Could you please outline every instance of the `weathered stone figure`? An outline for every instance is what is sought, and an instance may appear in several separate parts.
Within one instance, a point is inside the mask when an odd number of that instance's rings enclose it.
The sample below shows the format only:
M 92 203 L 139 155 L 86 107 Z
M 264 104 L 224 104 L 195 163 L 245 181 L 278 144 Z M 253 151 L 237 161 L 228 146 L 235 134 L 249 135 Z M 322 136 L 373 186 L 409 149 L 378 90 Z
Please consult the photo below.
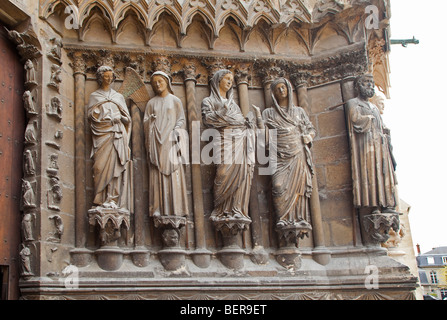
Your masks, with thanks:
M 114 74 L 113 69 L 107 66 L 101 66 L 97 72 L 97 78 L 100 88 L 91 94 L 88 109 L 88 117 L 90 121 L 93 142 L 91 155 L 94 161 L 93 168 L 93 175 L 95 192 L 95 196 L 93 201 L 94 205 L 100 206 L 106 208 L 120 208 L 130 210 L 131 206 L 130 161 L 130 150 L 129 145 L 131 130 L 131 118 L 126 105 L 124 96 L 112 89 L 111 85 L 114 80 Z
M 251 221 L 248 214 L 248 207 L 254 167 L 254 163 L 250 161 L 247 151 L 250 145 L 255 146 L 254 137 L 248 133 L 248 129 L 255 129 L 255 124 L 246 120 L 239 107 L 233 99 L 233 74 L 228 70 L 220 70 L 215 73 L 210 82 L 211 95 L 202 101 L 202 114 L 204 124 L 211 128 L 217 129 L 220 134 L 220 139 L 221 161 L 217 165 L 216 174 L 214 184 L 214 210 L 210 218 L 214 221 L 231 217 Z M 224 157 L 231 154 L 231 159 Z
M 150 216 L 179 216 L 183 217 L 189 214 L 185 175 L 181 157 L 187 152 L 187 145 L 188 141 L 183 134 L 185 127 L 185 117 L 182 103 L 179 98 L 173 95 L 169 76 L 160 70 L 151 75 L 151 84 L 156 95 L 147 104 L 144 117 L 145 140 L 148 157 L 150 164 L 149 192 L 150 206 L 149 205 Z
M 284 78 L 278 78 L 271 85 L 273 107 L 263 110 L 262 117 L 267 128 L 277 130 L 277 167 L 272 177 L 273 204 L 277 215 L 277 228 L 290 227 L 297 227 L 302 230 L 301 237 L 311 229 L 309 222 L 310 216 L 310 198 L 312 190 L 313 163 L 310 150 L 316 132 L 305 111 L 293 104 L 292 87 L 289 81 Z M 261 115 L 259 109 L 255 108 L 258 114 L 258 119 Z
M 379 109 L 368 100 L 374 96 L 374 80 L 372 75 L 364 75 L 357 78 L 355 82 L 355 87 L 358 94 L 357 98 L 352 99 L 346 103 L 346 108 L 348 125 L 351 144 L 351 155 L 354 205 L 359 208 L 365 207 L 373 209 L 372 213 L 388 212 L 393 214 L 397 204 L 396 189 L 397 184 L 392 157 L 390 151 L 388 138 L 382 120 Z
M 25 68 L 25 83 L 28 85 L 32 84 L 36 85 L 37 84 L 36 79 L 36 72 L 35 67 L 33 63 L 29 58 L 25 63 L 24 70 Z

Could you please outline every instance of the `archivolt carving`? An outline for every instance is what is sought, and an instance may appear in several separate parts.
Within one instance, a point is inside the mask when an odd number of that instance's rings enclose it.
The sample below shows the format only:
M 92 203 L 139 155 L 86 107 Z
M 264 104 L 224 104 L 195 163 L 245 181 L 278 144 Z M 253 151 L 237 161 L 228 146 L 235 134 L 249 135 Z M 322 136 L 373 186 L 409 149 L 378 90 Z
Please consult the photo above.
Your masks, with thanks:
M 243 51 L 244 45 L 248 38 L 248 33 L 261 23 L 268 26 L 267 30 L 282 25 L 288 28 L 292 23 L 309 26 L 321 27 L 321 23 L 327 22 L 327 17 L 349 9 L 356 10 L 361 10 L 370 3 L 382 3 L 382 0 L 370 1 L 346 0 L 342 1 L 330 0 L 319 0 L 314 7 L 301 0 L 274 1 L 266 0 L 259 1 L 223 0 L 212 1 L 208 0 L 185 0 L 112 1 L 72 0 L 41 0 L 41 7 L 40 16 L 47 20 L 55 11 L 58 6 L 69 6 L 73 13 L 79 34 L 79 40 L 83 40 L 92 23 L 100 20 L 110 33 L 113 42 L 116 42 L 117 37 L 123 29 L 123 24 L 128 23 L 129 16 L 137 20 L 145 39 L 145 44 L 148 46 L 162 14 L 170 17 L 168 22 L 176 35 L 177 45 L 181 48 L 181 41 L 186 35 L 188 29 L 197 17 L 200 16 L 206 28 L 210 48 L 213 48 L 214 41 L 218 38 L 221 31 L 226 25 L 229 17 L 233 19 L 242 32 L 238 38 L 241 42 L 241 51 Z M 336 32 L 346 37 L 349 43 L 353 43 L 354 35 L 362 25 L 357 21 L 346 20 L 349 22 L 338 23 L 334 25 Z M 274 52 L 270 31 L 265 36 L 273 54 Z M 345 14 L 342 21 L 346 21 Z

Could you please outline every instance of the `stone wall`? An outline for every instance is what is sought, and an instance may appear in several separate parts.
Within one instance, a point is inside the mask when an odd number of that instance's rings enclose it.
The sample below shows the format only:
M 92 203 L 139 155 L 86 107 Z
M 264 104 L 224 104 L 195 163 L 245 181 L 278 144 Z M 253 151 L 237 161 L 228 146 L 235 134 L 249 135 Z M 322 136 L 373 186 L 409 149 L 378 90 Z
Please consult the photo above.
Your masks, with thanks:
M 365 4 L 355 1 L 241 1 L 173 1 L 109 2 L 32 0 L 27 7 L 19 6 L 12 9 L 22 11 L 30 18 L 14 28 L 26 38 L 31 33 L 40 53 L 34 60 L 39 76 L 37 91 L 38 119 L 38 143 L 34 146 L 38 168 L 34 180 L 38 199 L 35 241 L 25 242 L 31 250 L 32 274 L 23 277 L 21 286 L 25 299 L 57 297 L 57 290 L 63 291 L 68 266 L 75 265 L 80 276 L 80 287 L 73 290 L 73 296 L 86 298 L 97 280 L 107 288 L 105 295 L 113 299 L 115 289 L 151 298 L 169 278 L 179 276 L 163 293 L 190 298 L 180 287 L 196 290 L 200 279 L 231 277 L 256 277 L 262 284 L 277 279 L 267 290 L 288 295 L 319 290 L 329 298 L 344 287 L 332 283 L 352 282 L 359 297 L 364 290 L 364 266 L 374 263 L 383 269 L 383 298 L 404 296 L 413 289 L 414 281 L 403 266 L 386 257 L 382 249 L 366 247 L 362 241 L 357 212 L 353 206 L 350 155 L 343 103 L 354 96 L 353 78 L 373 68 L 368 42 L 383 37 L 382 30 L 369 31 L 364 28 Z M 148 214 L 148 168 L 145 149 L 138 151 L 133 147 L 134 175 L 140 176 L 134 185 L 139 206 L 131 220 L 131 228 L 123 233 L 120 243 L 122 268 L 111 272 L 98 267 L 98 230 L 88 225 L 87 211 L 92 205 L 94 191 L 90 153 L 92 140 L 86 113 L 89 96 L 97 87 L 95 72 L 100 65 L 112 65 L 117 76 L 114 86 L 117 91 L 123 83 L 126 68 L 131 67 L 141 78 L 152 98 L 153 94 L 149 81 L 152 71 L 163 70 L 172 76 L 175 95 L 181 99 L 186 116 L 194 112 L 200 121 L 200 103 L 209 93 L 208 80 L 217 69 L 228 68 L 235 74 L 235 97 L 240 106 L 247 102 L 240 96 L 243 84 L 248 84 L 248 108 L 244 106 L 244 114 L 253 103 L 263 110 L 271 105 L 269 84 L 274 77 L 283 76 L 292 81 L 295 102 L 306 110 L 317 132 L 311 149 L 315 164 L 317 195 L 313 198 L 321 209 L 320 221 L 310 221 L 314 227 L 310 237 L 300 241 L 299 246 L 303 260 L 300 270 L 288 270 L 275 261 L 278 245 L 272 201 L 270 176 L 255 175 L 250 206 L 251 213 L 258 217 L 260 223 L 241 233 L 238 243 L 244 252 L 245 267 L 241 270 L 229 270 L 219 263 L 218 253 L 223 241 L 209 220 L 213 205 L 214 165 L 200 164 L 203 203 L 198 204 L 193 185 L 194 165 L 186 165 L 187 190 L 191 212 L 179 244 L 186 250 L 186 264 L 183 270 L 167 271 L 160 265 L 158 253 L 162 246 L 160 232 Z M 188 103 L 187 68 L 195 67 L 195 108 Z M 204 249 L 211 260 L 206 268 L 198 267 L 195 254 L 202 254 Z M 380 10 L 381 19 L 387 19 L 387 4 L 382 1 L 372 1 Z M 145 282 L 147 287 L 132 292 L 125 281 Z M 251 297 L 257 297 L 250 281 L 238 285 Z M 396 275 L 403 275 L 402 290 L 394 291 Z M 198 224 L 194 215 L 203 206 L 203 228 Z M 76 8 L 79 12 L 72 21 L 66 8 Z M 285 279 L 293 281 L 293 289 L 282 290 Z M 198 248 L 198 233 L 204 235 L 204 247 Z M 55 97 L 60 103 L 59 112 L 51 109 Z M 305 280 L 315 281 L 316 287 L 303 286 Z M 229 291 L 215 298 L 231 297 L 233 290 Z M 142 112 L 129 105 L 135 117 Z M 224 288 L 229 283 L 217 283 L 217 288 Z M 258 247 L 264 248 L 263 255 L 258 255 Z M 118 284 L 111 283 L 112 278 L 120 279 Z M 136 120 L 133 128 L 142 128 Z M 346 270 L 345 261 L 353 267 Z M 215 290 L 207 287 L 205 293 Z

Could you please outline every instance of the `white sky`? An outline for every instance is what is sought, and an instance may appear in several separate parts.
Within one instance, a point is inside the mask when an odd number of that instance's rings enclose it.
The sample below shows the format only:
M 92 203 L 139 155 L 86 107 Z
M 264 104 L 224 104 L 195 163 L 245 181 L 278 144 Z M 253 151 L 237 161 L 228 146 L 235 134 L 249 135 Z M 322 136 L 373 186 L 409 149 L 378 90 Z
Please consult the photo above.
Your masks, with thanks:
M 439 246 L 447 246 L 447 130 L 447 101 L 444 95 L 447 91 L 447 41 L 443 36 L 447 21 L 447 0 L 391 0 L 391 39 L 409 39 L 415 36 L 421 43 L 417 45 L 410 44 L 406 49 L 399 45 L 392 45 L 390 57 L 391 71 L 391 99 L 386 101 L 384 121 L 390 129 L 395 156 L 398 164 L 396 172 L 399 184 L 400 197 L 410 205 L 410 222 L 414 245 L 420 244 L 423 253 Z

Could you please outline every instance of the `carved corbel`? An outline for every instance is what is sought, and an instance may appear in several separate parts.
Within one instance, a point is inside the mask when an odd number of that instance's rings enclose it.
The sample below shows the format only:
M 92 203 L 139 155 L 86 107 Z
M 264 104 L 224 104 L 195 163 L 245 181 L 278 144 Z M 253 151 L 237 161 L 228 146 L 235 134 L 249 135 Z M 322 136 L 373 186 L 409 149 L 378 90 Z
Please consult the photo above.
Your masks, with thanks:
M 365 215 L 363 218 L 363 227 L 366 232 L 367 238 L 367 243 L 375 245 L 379 245 L 386 242 L 390 237 L 390 231 L 391 229 L 398 233 L 400 226 L 399 213 L 372 213 L 374 214 Z

